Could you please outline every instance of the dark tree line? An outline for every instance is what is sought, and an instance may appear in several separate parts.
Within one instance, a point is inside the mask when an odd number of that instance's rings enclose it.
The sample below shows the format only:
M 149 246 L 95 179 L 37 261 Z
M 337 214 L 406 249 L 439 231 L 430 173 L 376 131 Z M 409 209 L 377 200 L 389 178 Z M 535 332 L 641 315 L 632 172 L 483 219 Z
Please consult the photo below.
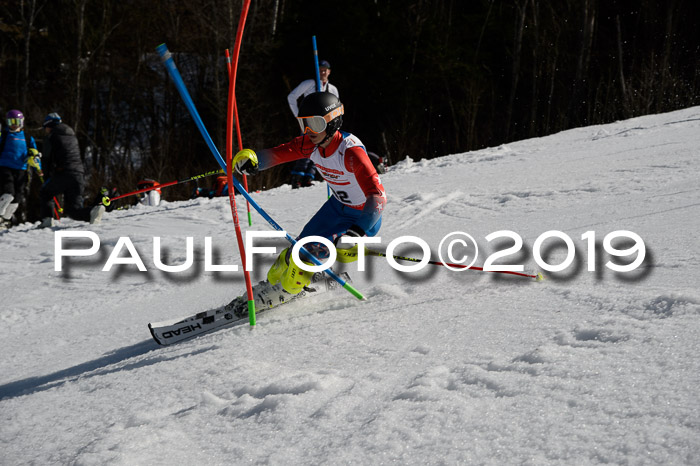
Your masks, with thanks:
M 577 127 L 700 104 L 700 5 L 691 0 L 561 0 L 554 2 L 538 0 L 341 0 L 335 1 L 253 0 L 245 31 L 238 72 L 237 99 L 244 146 L 255 148 L 274 146 L 297 134 L 298 128 L 286 103 L 286 94 L 302 80 L 314 77 L 311 35 L 317 36 L 320 57 L 332 62 L 331 81 L 339 88 L 346 110 L 344 129 L 355 132 L 370 149 L 397 161 L 409 156 L 416 160 L 465 151 Z M 163 41 L 168 45 L 207 128 L 224 154 L 228 79 L 223 51 L 232 49 L 243 0 L 101 0 L 0 0 L 0 105 L 2 112 L 19 107 L 27 117 L 27 129 L 40 140 L 43 116 L 57 110 L 78 133 L 93 195 L 100 186 L 116 186 L 123 192 L 135 189 L 136 182 L 145 176 L 167 182 L 208 171 L 217 166 L 154 50 Z M 251 179 L 252 190 L 285 182 L 283 169 Z M 189 195 L 191 186 L 164 191 L 165 199 L 181 199 Z

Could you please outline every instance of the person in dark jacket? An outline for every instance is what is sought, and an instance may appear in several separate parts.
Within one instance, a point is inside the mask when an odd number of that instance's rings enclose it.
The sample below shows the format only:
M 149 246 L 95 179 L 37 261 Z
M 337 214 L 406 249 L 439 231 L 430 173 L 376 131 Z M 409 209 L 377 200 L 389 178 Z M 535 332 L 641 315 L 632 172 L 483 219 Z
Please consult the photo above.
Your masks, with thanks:
M 48 178 L 40 190 L 41 210 L 41 220 L 40 229 L 53 226 L 52 214 L 54 206 L 53 198 L 60 194 L 64 194 L 64 209 L 67 215 L 73 219 L 93 223 L 99 223 L 106 209 L 102 205 L 91 207 L 83 207 L 83 194 L 85 185 L 83 164 L 80 155 L 78 140 L 72 128 L 64 123 L 58 113 L 51 113 L 45 119 L 43 125 L 47 136 L 44 140 L 44 170 Z

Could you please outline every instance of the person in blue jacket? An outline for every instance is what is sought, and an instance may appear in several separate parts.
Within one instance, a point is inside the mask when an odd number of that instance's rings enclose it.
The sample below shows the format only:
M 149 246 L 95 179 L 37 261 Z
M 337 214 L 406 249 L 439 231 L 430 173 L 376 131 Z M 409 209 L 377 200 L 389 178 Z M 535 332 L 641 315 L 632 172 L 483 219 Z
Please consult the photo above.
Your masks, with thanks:
M 34 138 L 24 134 L 24 114 L 18 110 L 10 110 L 6 115 L 6 125 L 0 136 L 0 226 L 5 227 L 12 225 L 15 214 L 19 206 L 24 203 L 26 187 L 28 182 L 28 163 L 41 174 L 40 156 Z M 15 223 L 20 221 L 15 217 Z

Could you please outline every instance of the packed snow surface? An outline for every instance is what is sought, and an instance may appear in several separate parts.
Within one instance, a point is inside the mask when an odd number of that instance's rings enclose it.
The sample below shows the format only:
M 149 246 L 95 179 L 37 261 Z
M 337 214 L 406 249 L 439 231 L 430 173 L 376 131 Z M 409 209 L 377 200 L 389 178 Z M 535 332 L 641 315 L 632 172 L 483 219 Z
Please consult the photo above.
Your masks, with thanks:
M 352 263 L 344 267 L 367 300 L 363 302 L 342 291 L 260 313 L 257 326 L 238 325 L 168 347 L 159 347 L 151 338 L 146 324 L 188 315 L 226 303 L 244 291 L 243 272 L 207 272 L 205 238 L 210 236 L 213 265 L 241 264 L 228 198 L 200 199 L 110 212 L 98 226 L 63 219 L 55 229 L 38 230 L 27 223 L 0 234 L 0 353 L 0 463 L 8 465 L 297 464 L 700 464 L 700 137 L 700 107 L 575 130 L 477 151 L 427 160 L 414 153 L 381 176 L 388 195 L 378 251 L 401 236 L 416 236 L 428 243 L 436 261 L 441 240 L 453 232 L 469 233 L 479 246 L 478 266 L 500 251 L 496 264 L 523 265 L 526 273 L 543 272 L 545 281 L 470 270 L 460 272 L 430 265 L 417 272 L 400 273 L 384 258 L 369 256 L 365 273 Z M 280 188 L 254 194 L 255 201 L 294 236 L 326 199 L 326 187 L 320 183 L 305 189 Z M 63 259 L 57 272 L 57 233 L 95 232 L 101 243 L 97 254 Z M 186 237 L 193 237 L 193 265 L 180 273 L 157 268 L 153 237 L 161 238 L 160 262 L 173 266 L 187 263 Z M 237 197 L 243 230 L 273 231 L 255 211 L 249 228 L 242 197 Z M 605 247 L 605 237 L 614 231 L 634 232 L 644 244 L 631 237 L 607 238 L 616 250 L 630 250 L 627 257 L 613 257 Z M 276 255 L 262 253 L 254 263 L 253 281 L 261 281 Z M 643 248 L 646 257 L 632 272 L 615 272 L 608 264 L 631 265 Z M 506 230 L 522 239 L 522 249 L 508 251 L 516 243 L 502 234 L 488 242 L 487 235 Z M 422 257 L 421 247 L 405 242 L 394 253 Z M 572 262 L 560 272 L 549 272 L 534 260 L 541 256 L 549 267 L 564 263 L 572 253 Z M 128 239 L 147 271 L 138 270 L 122 236 Z M 63 247 L 88 249 L 90 240 L 62 240 Z M 471 250 L 457 243 L 451 257 L 460 259 Z M 260 243 L 281 250 L 285 240 L 265 240 Z

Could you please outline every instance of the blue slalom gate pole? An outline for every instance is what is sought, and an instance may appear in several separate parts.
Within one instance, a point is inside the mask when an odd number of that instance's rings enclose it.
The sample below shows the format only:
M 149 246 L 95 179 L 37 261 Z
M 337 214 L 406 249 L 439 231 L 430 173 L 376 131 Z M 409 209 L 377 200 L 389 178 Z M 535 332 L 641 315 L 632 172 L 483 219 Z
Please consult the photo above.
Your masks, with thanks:
M 180 75 L 172 58 L 172 55 L 167 48 L 166 44 L 161 44 L 156 49 L 160 55 L 163 62 L 168 72 L 185 103 L 199 130 L 208 146 L 218 163 L 225 172 L 227 168 L 226 164 L 212 140 L 201 119 Z
M 171 54 L 164 43 L 156 48 L 167 70 L 191 115 L 210 150 L 221 167 L 226 171 L 226 164 L 215 145 L 204 125 L 175 64 Z M 253 207 L 275 230 L 285 232 L 285 238 L 293 245 L 296 245 L 297 241 L 293 238 L 263 210 L 244 188 L 234 176 L 232 180 L 235 187 L 248 201 Z M 362 301 L 366 298 L 363 295 L 329 268 L 323 271 L 354 296 Z M 317 266 L 323 265 L 316 257 L 311 254 L 302 246 L 299 250 Z
M 316 40 L 316 36 L 312 36 L 312 42 L 314 58 L 315 65 L 316 87 L 316 91 L 319 92 L 321 91 L 321 86 L 318 53 Z
M 315 68 L 316 84 L 316 91 L 321 93 L 321 88 L 320 73 L 318 56 L 318 52 L 316 38 L 315 34 L 312 38 L 312 43 L 314 59 Z M 327 183 L 327 197 L 330 198 L 331 194 L 329 185 Z

